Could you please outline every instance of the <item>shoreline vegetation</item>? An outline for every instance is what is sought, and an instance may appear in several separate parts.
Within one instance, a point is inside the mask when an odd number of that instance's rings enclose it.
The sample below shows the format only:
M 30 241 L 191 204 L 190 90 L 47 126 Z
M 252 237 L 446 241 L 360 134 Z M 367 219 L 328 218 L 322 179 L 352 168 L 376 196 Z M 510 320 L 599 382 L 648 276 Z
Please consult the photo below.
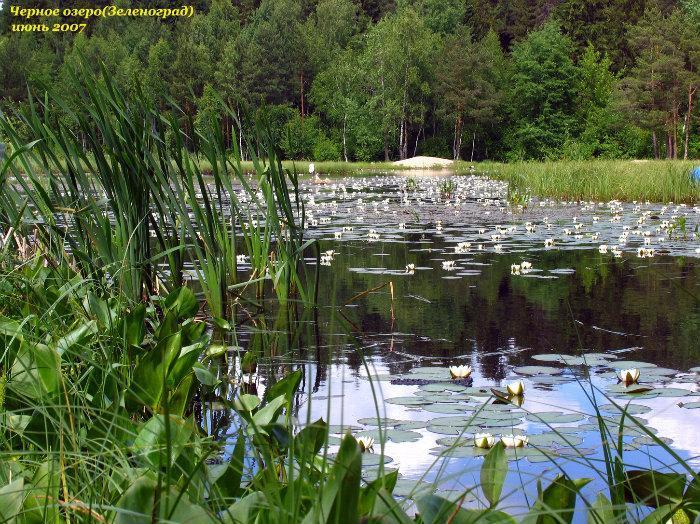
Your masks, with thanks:
M 451 166 L 434 166 L 429 168 L 409 167 L 391 162 L 315 162 L 315 171 L 322 176 L 353 176 L 382 173 L 391 174 L 402 172 L 409 176 L 413 173 L 429 174 L 481 175 L 508 182 L 512 188 L 538 197 L 571 200 L 682 202 L 691 203 L 700 200 L 700 184 L 692 182 L 691 169 L 700 165 L 700 161 L 631 159 L 627 160 L 581 160 L 501 162 L 477 162 L 457 161 Z M 308 172 L 310 161 L 282 161 L 283 167 L 304 176 Z M 243 169 L 252 168 L 252 163 L 243 162 Z
M 660 160 L 640 159 L 618 160 L 589 159 L 585 160 L 567 160 L 500 162 L 491 161 L 473 162 L 458 160 L 451 165 L 425 167 L 413 166 L 391 162 L 348 162 L 340 161 L 314 162 L 307 160 L 284 160 L 280 162 L 282 169 L 299 175 L 301 181 L 309 177 L 309 166 L 313 163 L 315 172 L 324 178 L 404 173 L 407 177 L 452 174 L 459 176 L 474 174 L 508 182 L 511 189 L 525 195 L 563 200 L 636 201 L 693 203 L 700 200 L 700 183 L 692 182 L 691 171 L 700 165 L 699 160 Z M 201 157 L 196 163 L 199 170 L 206 176 L 212 173 L 211 162 Z M 254 161 L 240 161 L 240 168 L 243 173 L 255 173 Z

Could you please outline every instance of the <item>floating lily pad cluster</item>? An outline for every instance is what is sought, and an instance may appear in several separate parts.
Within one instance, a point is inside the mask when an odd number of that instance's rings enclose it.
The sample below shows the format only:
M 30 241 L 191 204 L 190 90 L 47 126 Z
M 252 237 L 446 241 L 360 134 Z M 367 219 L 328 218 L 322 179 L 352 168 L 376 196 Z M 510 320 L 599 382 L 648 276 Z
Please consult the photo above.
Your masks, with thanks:
M 513 374 L 527 378 L 534 385 L 555 385 L 573 380 L 583 367 L 610 379 L 605 391 L 617 404 L 605 403 L 598 406 L 601 418 L 558 411 L 528 412 L 520 408 L 504 390 L 473 386 L 470 377 L 459 378 L 456 367 L 417 367 L 404 374 L 371 377 L 380 380 L 390 380 L 394 383 L 417 386 L 412 395 L 384 399 L 386 403 L 403 406 L 421 420 L 409 420 L 366 418 L 357 421 L 367 427 L 357 434 L 369 436 L 378 441 L 398 443 L 419 441 L 424 431 L 441 436 L 436 440 L 438 446 L 431 450 L 432 454 L 456 458 L 484 456 L 489 451 L 475 446 L 474 435 L 486 433 L 498 438 L 505 436 L 524 435 L 527 427 L 527 447 L 508 449 L 507 454 L 511 459 L 527 458 L 533 462 L 562 459 L 594 453 L 595 449 L 583 447 L 585 434 L 599 434 L 602 429 L 615 439 L 621 430 L 625 449 L 631 451 L 659 444 L 649 434 L 657 434 L 653 427 L 632 418 L 652 414 L 652 407 L 630 401 L 634 399 L 649 399 L 663 397 L 690 397 L 699 395 L 691 389 L 682 387 L 682 383 L 667 385 L 670 381 L 679 382 L 687 374 L 640 361 L 620 360 L 615 355 L 602 353 L 583 353 L 576 355 L 549 353 L 531 357 L 548 365 L 524 365 L 513 368 Z M 684 409 L 699 409 L 700 401 L 690 401 L 677 404 Z M 632 383 L 621 381 L 620 375 L 631 371 L 635 379 Z M 673 443 L 669 438 L 659 437 L 665 444 Z M 692 368 L 689 373 L 700 373 L 700 368 Z M 624 420 L 621 415 L 622 408 L 626 413 Z

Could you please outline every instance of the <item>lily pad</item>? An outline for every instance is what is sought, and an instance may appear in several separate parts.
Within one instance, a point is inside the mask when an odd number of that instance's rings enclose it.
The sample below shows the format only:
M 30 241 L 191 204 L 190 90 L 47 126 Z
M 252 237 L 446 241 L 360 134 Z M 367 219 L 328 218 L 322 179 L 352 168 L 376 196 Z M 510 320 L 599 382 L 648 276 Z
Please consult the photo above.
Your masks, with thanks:
M 514 368 L 514 372 L 520 375 L 532 376 L 537 375 L 557 375 L 563 372 L 563 368 L 557 368 L 549 366 L 522 366 Z
M 460 404 L 442 403 L 433 404 L 422 406 L 422 410 L 433 413 L 450 414 L 464 414 L 468 412 L 471 413 L 470 409 L 465 405 Z
M 435 486 L 431 483 L 408 479 L 398 479 L 392 493 L 393 496 L 401 498 L 410 498 L 415 499 L 433 493 L 435 490 Z
M 416 420 L 418 421 L 413 421 L 401 423 L 394 426 L 394 429 L 401 430 L 412 430 L 425 428 L 428 422 L 424 421 Z
M 393 462 L 393 458 L 387 455 L 383 455 L 376 453 L 371 453 L 367 452 L 361 454 L 363 468 L 373 468 L 378 466 L 383 463 L 388 464 Z M 330 453 L 327 455 L 327 459 L 330 463 L 334 462 L 337 455 L 336 453 Z
M 443 382 L 441 383 L 433 383 L 421 385 L 419 387 L 420 390 L 428 392 L 441 392 L 445 391 L 452 392 L 463 392 L 468 388 L 462 385 L 448 382 Z
M 555 445 L 560 447 L 567 446 L 578 446 L 584 441 L 580 436 L 571 434 L 559 434 L 554 431 L 544 433 L 528 435 L 529 445 L 540 447 L 551 447 Z
M 418 441 L 422 438 L 421 434 L 413 431 L 390 429 L 385 429 L 381 431 L 381 435 L 385 441 L 389 440 L 395 443 L 412 442 Z M 365 430 L 356 434 L 359 436 L 367 436 L 373 438 L 376 442 L 380 441 L 380 429 L 373 429 L 371 430 Z
M 407 396 L 403 397 L 396 397 L 385 399 L 386 404 L 387 403 L 405 406 L 422 406 L 430 403 L 430 401 L 420 397 L 412 396 L 410 397 Z
M 610 362 L 609 365 L 611 367 L 618 370 L 629 369 L 634 369 L 653 368 L 657 367 L 655 364 L 637 361 L 622 360 L 624 361 L 618 361 Z
M 620 414 L 624 410 L 627 414 L 634 415 L 641 415 L 650 412 L 652 408 L 641 404 L 631 404 L 620 403 L 620 409 L 612 404 L 606 404 L 599 406 L 599 410 L 603 412 L 611 413 L 616 414 Z
M 655 440 L 647 435 L 641 435 L 636 437 L 624 447 L 628 450 L 638 450 L 644 447 L 653 446 L 659 446 L 660 444 Z M 667 445 L 671 445 L 674 441 L 672 439 L 665 437 L 655 437 L 662 442 Z
M 365 418 L 362 418 L 357 421 L 359 424 L 373 426 L 392 427 L 398 424 L 401 424 L 409 421 L 402 420 L 390 418 L 384 418 L 369 417 Z
M 549 424 L 560 423 L 569 423 L 578 422 L 584 419 L 585 415 L 574 413 L 552 412 L 539 412 L 535 413 L 529 413 L 525 415 L 525 419 L 532 422 L 537 422 Z

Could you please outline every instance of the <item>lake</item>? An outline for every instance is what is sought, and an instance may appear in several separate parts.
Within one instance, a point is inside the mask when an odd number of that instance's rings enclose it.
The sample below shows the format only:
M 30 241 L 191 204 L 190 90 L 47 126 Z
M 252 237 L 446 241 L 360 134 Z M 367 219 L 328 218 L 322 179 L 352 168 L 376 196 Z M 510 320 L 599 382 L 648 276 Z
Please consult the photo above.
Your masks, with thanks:
M 605 487 L 600 430 L 594 405 L 598 406 L 613 437 L 617 438 L 621 406 L 626 405 L 639 422 L 626 419 L 623 438 L 625 465 L 665 470 L 678 461 L 654 442 L 646 431 L 657 435 L 697 470 L 700 464 L 697 430 L 700 425 L 700 330 L 698 240 L 699 208 L 673 204 L 530 201 L 524 210 L 509 204 L 505 185 L 482 178 L 444 175 L 417 177 L 409 175 L 370 175 L 335 180 L 323 185 L 305 182 L 302 187 L 311 237 L 320 240 L 321 264 L 310 254 L 304 261 L 309 271 L 319 270 L 319 309 L 303 311 L 295 307 L 261 316 L 244 310 L 236 343 L 245 348 L 260 347 L 268 357 L 256 377 L 258 393 L 270 377 L 297 366 L 304 370 L 303 391 L 298 395 L 296 416 L 301 426 L 320 417 L 332 424 L 331 454 L 344 430 L 374 438 L 373 453 L 364 454 L 365 478 L 373 478 L 380 463 L 401 473 L 395 494 L 403 496 L 435 490 L 454 499 L 477 484 L 484 451 L 473 446 L 473 433 L 527 435 L 527 447 L 509 449 L 510 471 L 500 508 L 516 515 L 537 495 L 536 480 L 552 478 L 562 469 L 574 477 L 594 478 L 585 491 L 592 496 Z M 493 395 L 519 379 L 525 385 L 522 406 L 500 401 Z M 451 380 L 449 365 L 469 365 L 473 370 L 468 380 Z M 639 384 L 618 383 L 619 371 L 632 368 L 640 370 Z M 478 490 L 463 499 L 467 507 L 484 505 Z

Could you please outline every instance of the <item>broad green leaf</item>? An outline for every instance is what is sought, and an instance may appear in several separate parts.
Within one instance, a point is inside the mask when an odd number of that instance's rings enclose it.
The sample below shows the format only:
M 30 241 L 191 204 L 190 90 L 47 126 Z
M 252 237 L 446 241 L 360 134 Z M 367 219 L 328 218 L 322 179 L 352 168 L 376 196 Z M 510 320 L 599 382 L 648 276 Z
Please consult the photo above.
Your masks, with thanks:
M 20 478 L 0 488 L 0 522 L 6 522 L 11 524 L 15 523 L 22 507 L 23 501 L 25 495 L 24 482 L 23 478 Z
M 47 461 L 39 465 L 33 477 L 31 485 L 27 487 L 27 496 L 24 502 L 23 512 L 20 521 L 24 524 L 40 524 L 54 522 L 58 522 L 59 516 L 59 466 L 57 462 L 51 461 Z
M 365 486 L 361 491 L 359 505 L 360 516 L 366 516 L 372 513 L 378 493 L 383 489 L 386 493 L 390 494 L 392 493 L 398 479 L 398 470 L 392 472 L 377 478 Z
M 169 465 L 166 455 L 169 447 L 170 455 L 170 464 L 173 464 L 188 443 L 193 431 L 193 427 L 190 421 L 171 415 L 168 419 L 163 415 L 154 415 L 140 430 L 134 442 L 134 451 L 144 459 L 152 468 L 156 469 Z
M 202 385 L 210 387 L 214 387 L 220 382 L 214 375 L 211 371 L 198 362 L 196 362 L 192 368 L 197 379 Z
M 615 514 L 613 506 L 606 496 L 601 493 L 599 493 L 595 501 L 588 511 L 588 524 L 605 524 L 615 521 Z
M 685 475 L 678 473 L 663 473 L 650 470 L 632 470 L 626 472 L 625 487 L 625 498 L 627 502 L 636 503 L 641 503 L 653 507 L 659 507 L 664 505 L 677 503 L 681 501 L 686 482 Z
M 573 517 L 577 494 L 578 490 L 576 485 L 571 479 L 559 474 L 543 492 L 540 501 L 542 504 L 542 512 L 537 520 L 538 524 L 571 523 Z
M 230 506 L 222 512 L 222 518 L 225 523 L 230 524 L 243 524 L 257 521 L 257 516 L 262 511 L 268 510 L 270 506 L 263 492 L 259 491 L 255 491 L 247 495 Z
M 329 518 L 329 522 L 344 522 L 353 523 L 359 521 L 358 506 L 360 490 L 362 459 L 360 449 L 355 438 L 348 434 L 342 441 L 333 467 L 331 471 L 331 482 L 338 486 L 337 494 L 333 503 Z
M 56 346 L 56 351 L 60 356 L 69 351 L 73 351 L 74 346 L 84 346 L 92 337 L 97 331 L 97 326 L 96 321 L 92 320 L 75 329 L 57 341 Z
M 284 396 L 280 396 L 270 401 L 263 407 L 253 415 L 252 419 L 256 427 L 260 428 L 269 424 L 276 418 L 279 412 L 286 403 Z
M 327 482 L 321 487 L 320 502 L 313 505 L 303 520 L 302 524 L 320 524 L 330 522 L 357 522 L 359 517 L 358 510 L 361 477 L 362 457 L 357 441 L 348 433 L 342 441 Z M 285 399 L 281 395 L 278 399 Z
M 645 517 L 639 524 L 690 524 L 690 520 L 684 511 L 678 509 L 676 504 L 666 504 L 657 508 Z
M 142 476 L 132 481 L 115 506 L 115 515 L 114 524 L 150 524 L 155 521 L 163 521 L 187 523 L 208 523 L 215 522 L 205 509 L 190 502 L 187 495 L 181 496 L 174 490 L 159 490 L 156 480 L 148 476 Z M 154 516 L 157 496 L 159 498 L 157 505 L 159 510 L 154 518 Z
M 259 398 L 255 395 L 247 394 L 242 394 L 235 399 L 233 404 L 235 409 L 240 412 L 250 412 L 254 410 L 261 402 Z
M 328 426 L 321 417 L 318 420 L 305 427 L 299 432 L 295 438 L 294 444 L 297 461 L 305 461 L 309 457 L 317 454 L 325 442 L 328 434 Z
M 510 516 L 503 512 L 491 509 L 483 510 L 472 510 L 459 507 L 456 503 L 435 495 L 427 495 L 416 501 L 422 521 L 426 524 L 441 524 L 447 522 L 454 524 L 491 523 L 515 524 L 515 520 Z
M 60 357 L 56 351 L 46 345 L 39 343 L 30 344 L 27 342 L 23 342 L 11 369 L 11 380 L 7 383 L 17 392 L 31 398 L 38 399 L 49 393 L 53 393 L 58 390 L 60 379 Z
M 241 480 L 243 475 L 245 452 L 245 439 L 242 433 L 239 431 L 232 455 L 228 463 L 209 467 L 213 477 L 212 488 L 212 492 L 217 495 L 211 501 L 224 502 L 229 499 L 239 496 L 242 490 L 241 485 Z
M 139 361 L 135 367 L 131 384 L 129 397 L 132 402 L 150 407 L 153 411 L 157 411 L 171 365 L 180 352 L 181 348 L 181 336 L 179 332 L 160 341 L 156 347 L 145 354 Z
M 141 303 L 134 307 L 133 310 L 124 316 L 123 325 L 123 336 L 127 345 L 138 346 L 143 342 L 145 335 L 145 321 L 146 309 L 145 304 Z
M 297 389 L 302 377 L 302 373 L 300 369 L 290 373 L 285 377 L 269 387 L 265 394 L 265 400 L 269 401 L 283 394 L 288 404 L 291 404 L 293 396 Z
M 492 507 L 496 506 L 499 500 L 508 470 L 508 461 L 503 443 L 499 441 L 491 449 L 485 457 L 484 462 L 481 469 L 480 476 L 482 491 Z
M 411 524 L 415 521 L 410 518 L 391 493 L 384 488 L 380 488 L 376 496 L 370 522 L 373 522 L 377 520 L 383 524 Z
M 191 289 L 185 287 L 181 287 L 170 292 L 166 298 L 165 303 L 165 308 L 176 312 L 179 319 L 191 318 L 195 316 L 199 309 L 199 304 L 194 294 Z

